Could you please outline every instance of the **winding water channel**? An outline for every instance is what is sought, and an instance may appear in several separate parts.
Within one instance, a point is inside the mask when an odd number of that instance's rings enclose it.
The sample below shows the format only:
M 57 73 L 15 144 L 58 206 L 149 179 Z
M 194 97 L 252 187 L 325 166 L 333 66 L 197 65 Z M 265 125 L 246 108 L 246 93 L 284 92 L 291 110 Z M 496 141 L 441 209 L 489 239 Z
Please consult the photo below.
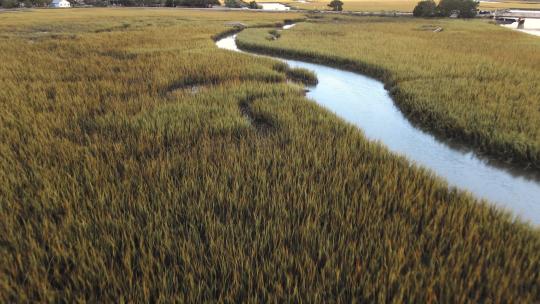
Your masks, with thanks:
M 272 58 L 286 62 L 292 67 L 306 68 L 315 72 L 319 80 L 319 85 L 310 88 L 307 97 L 328 109 L 349 122 L 359 127 L 369 139 L 381 142 L 394 152 L 405 156 L 410 160 L 431 170 L 448 181 L 452 185 L 470 192 L 477 197 L 484 198 L 500 207 L 511 211 L 522 219 L 536 225 L 540 225 L 540 179 L 537 175 L 492 162 L 475 154 L 470 148 L 442 141 L 430 134 L 412 125 L 396 106 L 381 82 L 363 75 L 317 64 L 273 57 Z M 232 35 L 215 42 L 219 48 L 241 52 L 236 45 L 236 35 Z M 288 29 L 293 26 L 289 25 L 283 29 Z

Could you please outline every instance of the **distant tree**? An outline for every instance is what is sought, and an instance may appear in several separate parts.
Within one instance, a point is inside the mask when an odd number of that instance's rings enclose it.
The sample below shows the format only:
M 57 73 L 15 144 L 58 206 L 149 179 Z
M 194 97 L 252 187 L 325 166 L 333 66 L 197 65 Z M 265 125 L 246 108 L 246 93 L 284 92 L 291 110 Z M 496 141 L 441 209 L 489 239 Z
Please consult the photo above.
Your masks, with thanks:
M 432 17 L 436 15 L 437 13 L 437 7 L 436 3 L 432 0 L 424 0 L 419 2 L 416 6 L 413 11 L 413 16 L 418 17 Z
M 437 8 L 440 16 L 449 17 L 455 12 L 457 12 L 459 18 L 471 18 L 475 17 L 477 13 L 477 8 L 480 2 L 473 0 L 441 0 Z
M 332 0 L 328 5 L 328 7 L 332 8 L 333 11 L 342 11 L 344 3 L 342 1 L 338 0 Z
M 15 8 L 19 6 L 19 2 L 15 0 L 0 0 L 0 5 L 1 7 L 9 9 L 10 8 Z
M 70 1 L 71 7 L 84 6 L 86 4 L 84 0 L 67 0 L 69 3 Z
M 179 5 L 193 7 L 200 7 L 204 8 L 211 7 L 214 5 L 220 5 L 219 0 L 182 0 L 179 4 Z
M 165 5 L 167 7 L 176 7 L 177 3 L 177 1 L 175 0 L 166 0 Z
M 243 1 L 237 0 L 225 0 L 225 6 L 231 8 L 240 8 L 246 6 L 246 5 Z
M 260 9 L 263 7 L 261 6 L 259 4 L 258 5 L 256 1 L 251 1 L 250 3 L 249 1 L 248 7 L 251 9 Z
M 150 7 L 159 6 L 159 2 L 154 0 L 136 0 L 137 6 L 141 6 L 140 5 L 147 7 Z
M 29 7 L 44 7 L 48 6 L 51 2 L 51 0 L 0 0 L 1 3 L 2 1 L 2 6 L 5 7 L 9 6 L 12 7 L 22 7 L 20 6 Z
M 116 1 L 112 0 L 111 1 L 105 0 L 85 0 L 85 4 L 94 6 L 99 7 L 105 7 L 109 5 L 117 4 Z
M 109 4 L 108 1 L 94 0 L 84 0 L 84 4 L 87 5 L 99 7 L 107 6 Z
M 121 6 L 128 7 L 134 7 L 139 5 L 143 3 L 139 3 L 135 0 L 119 0 L 115 2 Z

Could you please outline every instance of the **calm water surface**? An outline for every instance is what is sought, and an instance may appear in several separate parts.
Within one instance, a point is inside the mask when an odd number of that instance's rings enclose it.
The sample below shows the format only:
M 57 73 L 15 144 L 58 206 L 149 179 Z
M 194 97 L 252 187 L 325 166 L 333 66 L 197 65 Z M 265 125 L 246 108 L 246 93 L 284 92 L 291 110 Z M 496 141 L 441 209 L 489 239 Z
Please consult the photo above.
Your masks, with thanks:
M 517 22 L 515 22 L 511 24 L 505 24 L 501 25 L 501 26 L 512 29 L 522 32 L 537 36 L 540 36 L 540 19 L 526 18 L 525 19 L 524 25 L 523 29 L 518 29 L 517 26 Z
M 261 8 L 264 10 L 286 11 L 290 10 L 290 7 L 287 6 L 283 4 L 279 3 L 262 2 L 258 2 L 256 3 L 263 7 Z
M 525 18 L 524 26 L 521 30 L 517 28 L 518 23 L 516 22 L 515 22 L 511 24 L 504 24 L 501 26 L 512 29 L 533 35 L 538 36 L 540 36 L 540 18 Z M 512 13 L 531 13 L 536 14 L 540 17 L 540 11 L 520 10 L 508 10 Z
M 408 121 L 396 106 L 381 82 L 362 75 L 316 64 L 293 60 L 288 60 L 272 57 L 286 62 L 292 67 L 306 68 L 315 72 L 319 80 L 319 84 L 311 88 L 306 96 L 333 112 L 347 121 L 359 127 L 369 139 L 380 141 L 392 151 L 405 156 L 410 160 L 433 171 L 453 185 L 470 192 L 477 197 L 484 198 L 500 207 L 511 211 L 522 219 L 537 225 L 540 224 L 540 178 L 534 174 L 512 169 L 479 157 L 471 150 L 461 145 L 451 144 L 439 140 L 430 134 L 415 127 Z M 236 45 L 236 34 L 220 40 L 215 44 L 220 48 L 239 51 Z

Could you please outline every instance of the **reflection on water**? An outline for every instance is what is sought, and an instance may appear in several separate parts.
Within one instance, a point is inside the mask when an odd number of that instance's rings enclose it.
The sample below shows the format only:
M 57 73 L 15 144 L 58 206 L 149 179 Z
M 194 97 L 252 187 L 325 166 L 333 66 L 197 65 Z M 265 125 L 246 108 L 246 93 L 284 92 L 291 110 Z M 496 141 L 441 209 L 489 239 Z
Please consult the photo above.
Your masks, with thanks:
M 284 31 L 285 30 L 290 29 L 296 25 L 297 24 L 292 23 L 294 24 L 288 24 L 283 26 Z
M 237 35 L 235 33 L 234 35 L 221 39 L 216 42 L 216 46 L 219 48 L 224 49 L 236 51 L 240 51 L 239 50 L 236 44 L 236 39 Z
M 287 6 L 280 3 L 259 2 L 256 4 L 258 4 L 263 7 L 261 8 L 264 10 L 287 11 L 291 9 Z
M 471 150 L 461 145 L 451 145 L 413 126 L 403 115 L 395 105 L 381 82 L 362 75 L 325 66 L 293 60 L 283 60 L 293 67 L 301 67 L 314 71 L 317 75 L 319 82 L 317 86 L 310 88 L 307 96 L 349 122 L 361 128 L 368 138 L 379 141 L 384 144 L 392 151 L 405 156 L 418 164 L 431 169 L 438 175 L 446 179 L 450 184 L 471 192 L 477 197 L 486 199 L 507 210 L 511 210 L 522 219 L 540 225 L 540 179 L 532 175 L 499 166 L 479 157 Z M 236 34 L 218 41 L 217 46 L 221 48 L 238 51 L 235 41 Z
M 502 26 L 522 32 L 538 36 L 540 36 L 540 19 L 535 19 L 525 18 L 525 22 L 523 28 L 518 30 L 517 26 L 517 22 L 515 22 L 511 24 L 503 24 Z

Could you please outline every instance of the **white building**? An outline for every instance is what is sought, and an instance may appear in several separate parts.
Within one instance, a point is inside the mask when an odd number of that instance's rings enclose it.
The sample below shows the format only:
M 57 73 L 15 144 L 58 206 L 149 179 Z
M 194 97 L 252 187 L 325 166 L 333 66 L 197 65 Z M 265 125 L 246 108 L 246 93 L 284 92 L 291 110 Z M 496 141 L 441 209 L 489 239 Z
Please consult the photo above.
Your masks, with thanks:
M 71 7 L 71 3 L 66 0 L 53 0 L 50 5 L 50 7 L 57 8 L 67 8 Z

